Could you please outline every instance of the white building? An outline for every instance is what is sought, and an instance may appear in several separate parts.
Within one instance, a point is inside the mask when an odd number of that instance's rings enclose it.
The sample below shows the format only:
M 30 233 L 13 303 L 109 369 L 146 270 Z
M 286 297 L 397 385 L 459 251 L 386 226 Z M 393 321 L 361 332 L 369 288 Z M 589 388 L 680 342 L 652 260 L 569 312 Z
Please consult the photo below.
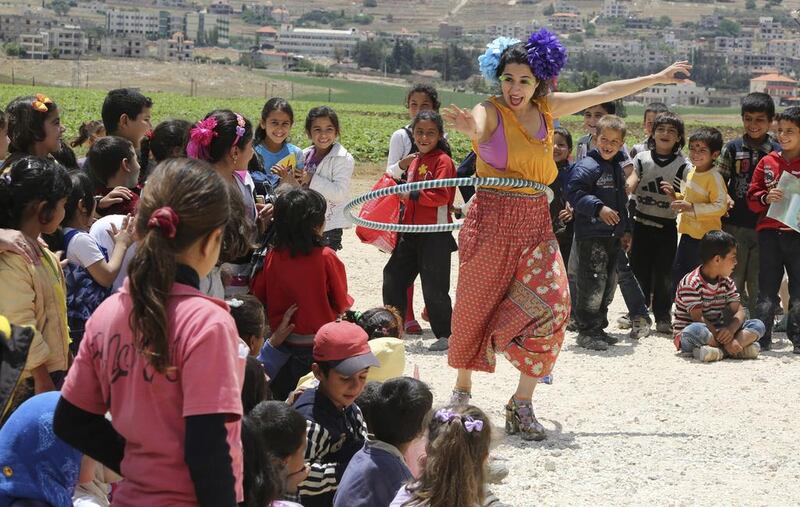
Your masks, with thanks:
M 561 33 L 565 33 L 581 31 L 583 28 L 583 24 L 578 14 L 557 12 L 552 15 L 548 20 L 550 27 L 557 32 Z
M 536 27 L 533 22 L 517 22 L 515 23 L 506 23 L 494 25 L 487 25 L 486 30 L 487 38 L 492 39 L 503 36 L 522 40 L 526 40 L 535 29 Z
M 596 53 L 603 56 L 613 63 L 628 65 L 662 65 L 667 63 L 668 59 L 667 55 L 659 49 L 654 49 L 649 47 L 641 41 L 636 39 L 621 41 L 595 39 L 587 41 L 585 48 L 586 52 L 591 53 Z
M 745 51 L 749 52 L 752 51 L 753 45 L 753 39 L 748 37 L 731 37 L 719 36 L 714 38 L 714 51 L 725 53 L 740 52 Z
M 558 0 L 553 4 L 554 12 L 570 13 L 579 14 L 579 9 L 575 6 L 567 3 L 562 0 Z
M 617 0 L 604 0 L 603 7 L 602 16 L 609 18 L 624 18 L 628 16 L 628 9 L 627 5 Z
M 418 32 L 410 32 L 403 28 L 398 32 L 379 33 L 378 37 L 380 40 L 384 40 L 392 44 L 402 41 L 414 44 L 418 44 L 421 39 L 421 34 Z
M 23 34 L 19 35 L 18 42 L 26 58 L 37 59 L 48 59 L 50 56 L 50 52 L 49 35 L 47 31 L 42 31 L 37 33 Z
M 692 80 L 684 83 L 665 85 L 659 85 L 648 88 L 644 90 L 635 96 L 635 100 L 645 103 L 662 102 L 668 106 L 677 105 L 691 106 L 696 105 L 703 105 L 707 103 L 710 97 L 710 89 L 703 87 L 698 87 Z
M 800 58 L 773 54 L 734 53 L 726 56 L 725 61 L 721 63 L 736 71 L 751 74 L 770 69 L 786 74 L 797 71 L 800 67 Z
M 84 31 L 79 26 L 65 25 L 63 27 L 53 28 L 49 30 L 50 42 L 50 51 L 57 50 L 59 59 L 75 59 L 79 58 L 88 51 L 88 39 Z
M 100 44 L 100 51 L 103 56 L 112 57 L 117 57 L 140 58 L 146 56 L 146 40 L 142 37 L 107 37 L 102 38 Z
M 296 28 L 290 25 L 283 25 L 279 33 L 277 50 L 281 52 L 310 56 L 329 57 L 334 58 L 340 50 L 343 56 L 351 56 L 356 44 L 360 41 L 366 40 L 366 35 L 356 29 L 344 30 Z
M 47 16 L 40 12 L 27 11 L 21 15 L 17 14 L 0 14 L 0 40 L 7 41 L 18 40 L 19 36 L 23 34 L 35 34 L 55 26 L 55 20 Z
M 158 56 L 160 60 L 175 61 L 191 61 L 193 57 L 194 41 L 186 39 L 182 32 L 177 32 L 169 39 L 162 39 L 158 41 Z
M 106 29 L 108 33 L 123 36 L 139 36 L 147 38 L 154 38 L 159 35 L 160 19 L 159 13 L 155 12 L 150 12 L 132 11 L 112 9 L 106 12 Z
M 218 45 L 228 45 L 230 42 L 230 18 L 226 15 L 212 14 L 205 11 L 187 13 L 185 17 L 184 31 L 185 36 L 194 40 L 199 44 L 207 44 L 215 33 Z
M 786 40 L 788 39 L 778 39 L 774 40 L 767 41 L 767 53 L 777 55 L 795 58 L 800 58 L 800 39 Z
M 759 17 L 759 24 L 756 33 L 759 39 L 764 40 L 774 40 L 783 38 L 783 31 L 781 23 L 779 21 L 775 21 L 772 17 Z

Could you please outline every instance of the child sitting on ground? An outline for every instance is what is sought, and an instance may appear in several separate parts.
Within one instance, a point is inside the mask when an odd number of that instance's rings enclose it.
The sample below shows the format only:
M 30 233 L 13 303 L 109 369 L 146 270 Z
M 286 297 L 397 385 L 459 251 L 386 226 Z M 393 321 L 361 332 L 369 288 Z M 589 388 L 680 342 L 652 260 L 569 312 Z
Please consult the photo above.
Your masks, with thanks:
M 617 339 L 605 333 L 604 329 L 608 325 L 607 312 L 616 288 L 616 268 L 620 248 L 628 250 L 631 242 L 630 225 L 627 212 L 627 195 L 625 189 L 625 178 L 621 164 L 625 158 L 620 150 L 624 143 L 626 128 L 622 119 L 613 115 L 606 115 L 597 122 L 597 147 L 574 166 L 567 188 L 567 198 L 575 211 L 575 245 L 573 255 L 578 255 L 577 290 L 575 315 L 579 334 L 577 341 L 579 346 L 594 350 L 606 350 L 610 344 L 616 343 Z
M 367 434 L 367 428 L 360 410 L 354 402 L 364 388 L 369 368 L 379 366 L 378 360 L 370 351 L 367 334 L 358 326 L 349 322 L 337 321 L 322 326 L 314 337 L 312 370 L 320 385 L 302 393 L 293 405 L 308 421 L 308 445 L 305 457 L 311 468 L 308 478 L 298 486 L 304 507 L 330 506 L 343 474 L 352 457 L 364 444 Z
M 744 313 L 734 282 L 730 277 L 736 264 L 737 242 L 733 236 L 724 231 L 711 231 L 702 238 L 699 248 L 702 264 L 682 279 L 678 286 L 675 302 L 674 319 L 674 342 L 677 349 L 685 353 L 689 353 L 702 362 L 718 361 L 726 355 L 739 359 L 755 359 L 761 349 L 756 341 L 765 333 L 764 324 L 758 319 L 745 320 Z
M 139 196 L 135 191 L 139 179 L 140 167 L 134 146 L 129 140 L 121 137 L 108 136 L 97 140 L 87 154 L 88 171 L 93 180 L 96 194 L 104 196 L 97 204 L 97 213 L 101 215 L 118 214 L 122 215 L 135 214 Z
M 433 397 L 429 388 L 421 381 L 408 377 L 399 377 L 388 380 L 381 385 L 370 414 L 369 427 L 370 437 L 362 448 L 352 458 L 342 478 L 334 500 L 334 507 L 383 507 L 390 503 L 404 483 L 413 478 L 403 456 L 407 448 L 424 429 L 425 419 L 432 406 Z

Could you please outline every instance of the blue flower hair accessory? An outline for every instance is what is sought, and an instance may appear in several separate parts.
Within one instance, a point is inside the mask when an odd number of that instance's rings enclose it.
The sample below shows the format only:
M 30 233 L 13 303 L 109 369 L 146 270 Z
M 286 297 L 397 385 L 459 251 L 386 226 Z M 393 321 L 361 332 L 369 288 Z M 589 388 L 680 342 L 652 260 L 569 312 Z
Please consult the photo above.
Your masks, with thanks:
M 498 81 L 496 74 L 501 55 L 508 47 L 521 42 L 520 40 L 506 37 L 498 37 L 488 44 L 485 53 L 478 57 L 480 72 L 487 81 L 495 85 Z
M 526 48 L 528 55 L 528 61 L 534 75 L 538 80 L 547 81 L 557 77 L 567 60 L 567 50 L 560 42 L 556 35 L 544 28 L 536 32 L 531 34 L 526 44 Z

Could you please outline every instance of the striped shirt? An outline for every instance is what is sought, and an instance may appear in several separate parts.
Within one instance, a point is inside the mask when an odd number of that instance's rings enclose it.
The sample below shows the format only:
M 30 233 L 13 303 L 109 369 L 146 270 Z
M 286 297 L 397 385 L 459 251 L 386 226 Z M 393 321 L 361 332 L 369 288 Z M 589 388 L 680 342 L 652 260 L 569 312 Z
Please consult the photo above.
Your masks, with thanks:
M 705 279 L 701 273 L 701 265 L 684 277 L 678 285 L 676 294 L 674 314 L 673 329 L 676 347 L 680 349 L 680 334 L 685 327 L 694 322 L 690 314 L 692 310 L 701 306 L 704 319 L 718 327 L 723 324 L 725 308 L 731 303 L 741 301 L 733 279 L 729 277 L 720 277 L 715 283 Z

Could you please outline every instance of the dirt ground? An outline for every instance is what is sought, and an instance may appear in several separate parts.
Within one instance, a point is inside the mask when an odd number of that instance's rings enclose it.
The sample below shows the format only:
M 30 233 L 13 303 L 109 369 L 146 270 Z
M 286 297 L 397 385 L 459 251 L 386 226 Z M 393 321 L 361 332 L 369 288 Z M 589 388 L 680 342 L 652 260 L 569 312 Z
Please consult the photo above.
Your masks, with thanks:
M 516 387 L 517 372 L 500 358 L 495 374 L 475 374 L 473 400 L 493 419 L 498 444 L 492 453 L 512 470 L 508 478 L 491 488 L 503 502 L 518 506 L 555 505 L 797 505 L 800 500 L 800 455 L 795 431 L 800 397 L 800 356 L 793 355 L 788 341 L 780 334 L 775 349 L 752 361 L 726 360 L 705 365 L 676 354 L 671 337 L 654 334 L 635 343 L 613 325 L 609 332 L 621 338 L 620 343 L 605 352 L 586 351 L 575 346 L 576 333 L 568 333 L 554 373 L 553 385 L 539 385 L 533 401 L 537 415 L 548 430 L 548 440 L 538 443 L 505 436 L 503 407 Z M 347 268 L 349 288 L 359 310 L 381 305 L 382 269 L 389 256 L 359 242 L 351 228 L 344 234 L 344 248 L 340 255 Z M 456 375 L 447 365 L 446 354 L 426 351 L 433 338 L 428 328 L 424 336 L 407 339 L 407 375 L 418 366 L 421 378 L 433 388 L 436 405 L 446 403 Z M 353 197 L 367 191 L 376 179 L 377 171 L 362 169 L 352 185 Z M 625 310 L 622 299 L 618 293 L 609 312 L 612 323 Z M 456 297 L 457 254 L 453 255 L 451 296 Z M 418 316 L 423 304 L 420 283 L 416 285 L 415 308 Z

